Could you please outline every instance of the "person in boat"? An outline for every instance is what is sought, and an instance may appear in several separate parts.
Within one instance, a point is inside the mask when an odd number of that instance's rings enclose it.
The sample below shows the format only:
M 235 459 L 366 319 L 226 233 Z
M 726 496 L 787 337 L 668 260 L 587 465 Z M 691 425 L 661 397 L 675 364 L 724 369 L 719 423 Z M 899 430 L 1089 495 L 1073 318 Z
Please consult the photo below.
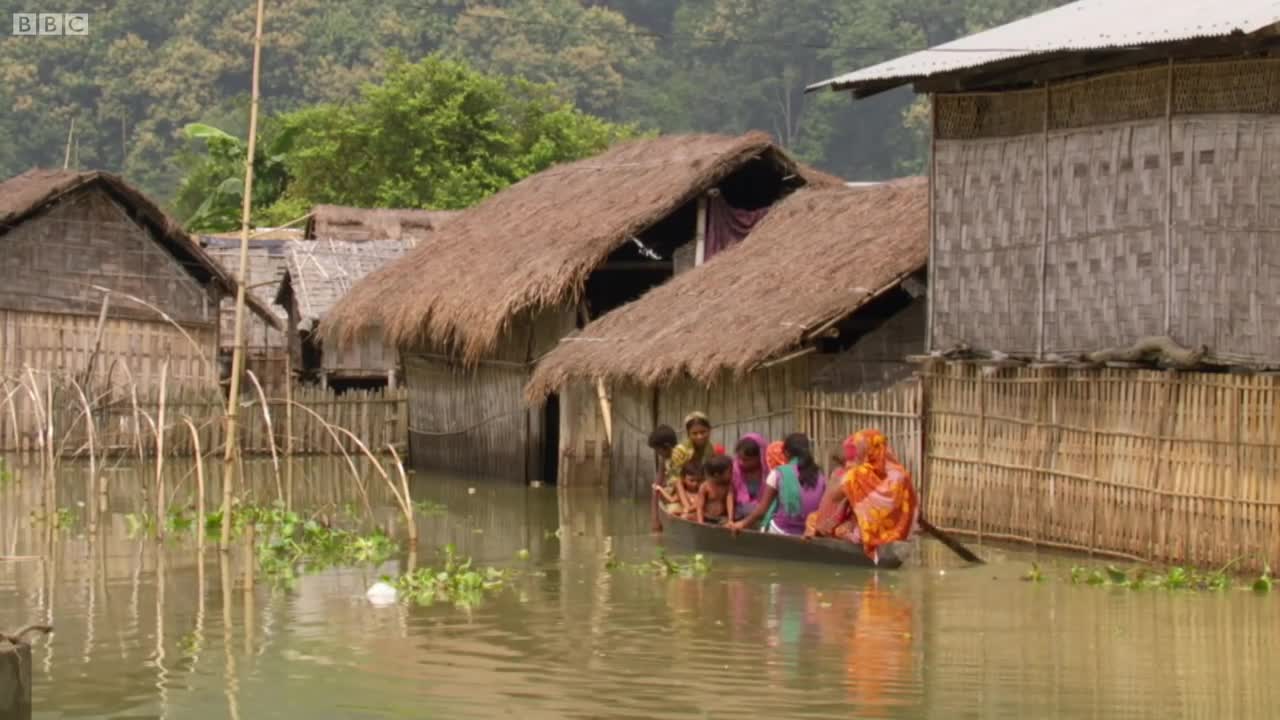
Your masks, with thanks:
M 769 473 L 765 463 L 765 455 L 769 444 L 762 435 L 755 433 L 747 433 L 741 437 L 736 446 L 732 466 L 732 482 L 734 497 L 735 520 L 741 519 L 754 510 L 762 495 L 765 477 Z
M 859 445 L 857 440 L 860 436 L 856 433 L 845 440 L 840 455 L 833 453 L 831 457 L 832 468 L 828 475 L 827 488 L 817 510 L 806 519 L 805 538 L 826 537 L 847 540 L 854 543 L 859 543 L 857 525 L 853 518 L 853 512 L 844 491 L 843 482 L 846 471 L 859 464 Z
M 684 424 L 687 438 L 674 447 L 668 462 L 668 490 L 678 495 L 682 503 L 692 508 L 693 497 L 683 492 L 681 481 L 684 466 L 691 462 L 702 466 L 714 454 L 714 447 L 710 441 L 711 423 L 704 413 L 695 411 L 686 416 Z
M 669 465 L 672 454 L 679 441 L 676 431 L 668 425 L 659 425 L 649 434 L 648 445 L 655 455 L 655 467 L 656 475 L 651 509 L 652 523 L 652 531 L 661 532 L 662 528 L 657 509 L 662 499 L 660 491 L 667 484 L 670 470 Z
M 825 476 L 813 457 L 809 438 L 801 433 L 793 433 L 784 440 L 782 448 L 785 462 L 771 470 L 765 481 L 765 489 L 756 508 L 742 520 L 729 524 L 730 528 L 736 530 L 759 527 L 766 532 L 789 535 L 803 535 L 807 517 L 817 509 L 826 488 Z
M 668 513 L 679 517 L 693 518 L 702 485 L 705 478 L 705 471 L 703 465 L 694 461 L 685 464 L 682 470 L 678 491 L 674 493 L 659 484 L 654 486 L 655 491 L 666 504 L 665 508 Z
M 914 530 L 919 511 L 918 498 L 909 473 L 899 461 L 882 432 L 871 429 L 858 432 L 846 442 L 855 460 L 849 463 L 840 483 L 852 515 L 830 529 L 831 537 L 840 537 L 842 533 L 852 541 L 860 542 L 868 557 L 878 561 L 878 548 L 886 544 L 907 540 Z M 820 520 L 816 529 L 820 535 L 825 529 L 826 525 Z
M 695 517 L 698 523 L 724 524 L 734 518 L 735 500 L 732 489 L 733 460 L 724 455 L 718 455 L 708 460 L 704 468 L 704 479 L 698 491 L 695 506 Z

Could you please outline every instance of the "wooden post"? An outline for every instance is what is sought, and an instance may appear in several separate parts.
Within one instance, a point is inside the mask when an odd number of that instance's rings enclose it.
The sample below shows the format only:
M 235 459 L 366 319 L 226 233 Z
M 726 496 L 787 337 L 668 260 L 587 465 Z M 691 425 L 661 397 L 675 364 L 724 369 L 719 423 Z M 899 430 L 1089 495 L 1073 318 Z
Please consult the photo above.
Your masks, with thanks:
M 227 408 L 223 484 L 222 521 L 220 549 L 225 554 L 230 548 L 232 485 L 235 475 L 235 460 L 237 455 L 238 437 L 237 419 L 239 408 L 240 377 L 244 370 L 244 346 L 249 227 L 251 220 L 254 157 L 256 146 L 256 127 L 259 103 L 259 83 L 264 10 L 265 0 L 257 0 L 252 74 L 250 114 L 241 219 L 239 263 L 237 278 L 232 369 Z
M 285 355 L 285 464 L 285 502 L 286 510 L 292 510 L 293 468 L 294 436 L 293 409 L 293 386 L 292 363 L 292 353 L 290 349 Z
M 1044 90 L 1042 128 L 1042 214 L 1041 243 L 1039 261 L 1039 274 L 1038 278 L 1039 288 L 1037 351 L 1036 359 L 1043 359 L 1046 346 L 1046 323 L 1045 319 L 1046 307 L 1047 262 L 1048 231 L 1050 226 L 1049 209 L 1049 167 L 1048 134 L 1050 122 L 1050 98 L 1049 85 L 1046 83 Z
M 1171 57 L 1168 62 L 1165 128 L 1166 144 L 1166 154 L 1165 158 L 1166 172 L 1165 225 L 1165 312 L 1164 322 L 1165 336 L 1173 339 L 1172 316 L 1173 293 L 1172 282 L 1173 271 L 1172 252 L 1173 242 L 1172 238 L 1173 186 L 1173 152 L 1172 148 L 1173 138 L 1172 126 L 1174 79 L 1174 62 Z
M 702 265 L 705 260 L 705 241 L 707 218 L 707 203 L 706 194 L 698 196 L 697 203 L 697 210 L 695 232 L 695 266 Z
M 978 484 L 978 521 L 977 536 L 978 544 L 982 543 L 985 527 L 985 491 L 987 470 L 986 465 L 986 414 L 985 391 L 985 374 L 978 367 L 979 427 L 977 439 L 978 457 L 977 469 L 979 473 Z
M 928 263 L 926 269 L 926 281 L 930 291 L 926 293 L 926 323 L 925 354 L 931 353 L 933 348 L 933 335 L 935 302 L 933 288 L 935 288 L 935 258 L 937 238 L 937 201 L 936 197 L 937 187 L 937 146 L 938 124 L 937 95 L 929 95 L 931 129 L 929 167 L 928 197 L 929 229 Z
M 1100 486 L 1099 477 L 1099 444 L 1098 415 L 1100 411 L 1100 404 L 1098 388 L 1100 378 L 1094 378 L 1089 384 L 1090 406 L 1093 410 L 1090 414 L 1090 430 L 1092 454 L 1090 476 L 1094 484 L 1089 500 L 1090 504 L 1090 516 L 1088 550 L 1090 558 L 1094 554 L 1096 543 L 1096 535 L 1097 517 L 1099 501 L 1097 490 Z

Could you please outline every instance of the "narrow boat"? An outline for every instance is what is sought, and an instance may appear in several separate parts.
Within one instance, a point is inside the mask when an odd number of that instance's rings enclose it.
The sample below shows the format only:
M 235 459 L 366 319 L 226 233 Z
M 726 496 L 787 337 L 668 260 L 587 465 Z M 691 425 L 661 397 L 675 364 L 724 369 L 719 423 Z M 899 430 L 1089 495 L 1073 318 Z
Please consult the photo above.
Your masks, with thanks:
M 828 538 L 817 538 L 806 540 L 800 537 L 773 534 L 750 530 L 742 530 L 735 534 L 722 526 L 702 524 L 669 514 L 664 508 L 659 511 L 663 527 L 664 543 L 687 552 L 717 553 L 764 559 L 894 569 L 902 566 L 902 560 L 893 545 L 879 548 L 879 564 L 866 555 L 861 545 Z

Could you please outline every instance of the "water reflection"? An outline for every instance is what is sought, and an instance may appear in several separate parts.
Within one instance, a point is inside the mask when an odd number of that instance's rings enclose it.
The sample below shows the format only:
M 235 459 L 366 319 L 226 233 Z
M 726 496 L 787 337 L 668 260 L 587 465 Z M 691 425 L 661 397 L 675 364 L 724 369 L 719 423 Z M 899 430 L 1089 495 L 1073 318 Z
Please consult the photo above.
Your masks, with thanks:
M 419 518 L 419 547 L 380 568 L 345 569 L 304 576 L 289 590 L 275 589 L 255 573 L 254 558 L 242 545 L 225 554 L 176 536 L 162 543 L 130 537 L 126 517 L 143 503 L 142 481 L 154 470 L 120 467 L 109 475 L 107 505 L 95 507 L 82 467 L 68 465 L 56 485 L 56 503 L 97 519 L 65 532 L 29 520 L 49 489 L 27 472 L 0 488 L 0 620 L 6 627 L 49 620 L 58 632 L 37 648 L 36 718 L 345 718 L 490 717 L 513 713 L 527 718 L 778 717 L 1269 717 L 1280 700 L 1268 679 L 1279 669 L 1277 601 L 1243 592 L 1203 595 L 1019 582 L 1030 556 L 987 548 L 993 564 L 963 570 L 931 544 L 921 547 L 919 567 L 881 574 L 718 558 L 705 578 L 661 578 L 604 567 L 606 553 L 637 563 L 655 555 L 645 505 L 610 501 L 599 492 L 485 484 L 441 476 L 414 476 L 414 497 L 448 509 Z M 527 570 L 509 591 L 470 611 L 445 606 L 370 608 L 362 594 L 373 581 L 414 561 L 428 563 L 446 542 L 483 562 Z M 363 497 L 341 460 L 297 463 L 293 504 L 310 516 L 336 517 Z M 398 533 L 401 521 L 389 493 L 371 481 L 366 490 L 378 524 Z M 171 462 L 164 471 L 176 504 L 192 503 L 190 468 Z M 246 463 L 253 494 L 267 502 L 278 495 L 268 464 Z M 1040 556 L 1041 564 L 1060 569 L 1071 561 Z

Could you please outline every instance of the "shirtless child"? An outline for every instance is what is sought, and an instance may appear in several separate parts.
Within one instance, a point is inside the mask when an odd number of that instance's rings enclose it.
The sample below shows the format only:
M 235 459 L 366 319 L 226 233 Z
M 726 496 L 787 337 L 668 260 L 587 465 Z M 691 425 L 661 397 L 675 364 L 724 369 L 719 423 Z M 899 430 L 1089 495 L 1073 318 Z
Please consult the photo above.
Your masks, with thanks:
M 732 459 L 722 454 L 708 460 L 704 467 L 705 479 L 699 488 L 695 508 L 696 520 L 701 523 L 721 524 L 734 517 L 734 496 L 732 490 Z
M 654 484 L 654 490 L 663 501 L 667 503 L 666 508 L 669 514 L 685 517 L 692 517 L 696 507 L 700 487 L 703 482 L 704 472 L 702 464 L 692 461 L 685 464 L 682 470 L 682 479 L 674 494 L 664 486 L 658 484 Z

